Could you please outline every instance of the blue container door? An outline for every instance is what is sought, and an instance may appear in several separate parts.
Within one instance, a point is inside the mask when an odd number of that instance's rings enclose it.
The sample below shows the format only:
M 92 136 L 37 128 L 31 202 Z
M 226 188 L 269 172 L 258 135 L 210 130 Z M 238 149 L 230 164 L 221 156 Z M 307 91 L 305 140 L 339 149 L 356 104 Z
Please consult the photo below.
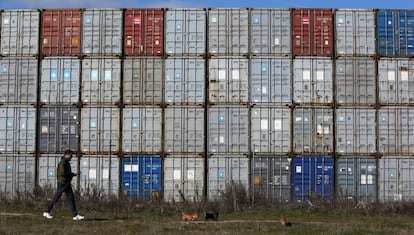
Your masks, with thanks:
M 402 57 L 409 57 L 414 55 L 414 12 L 412 11 L 399 11 L 399 27 L 398 32 L 401 32 L 400 33 L 396 35 L 399 35 L 399 55 Z
M 315 192 L 318 198 L 320 198 L 323 200 L 332 201 L 333 199 L 334 172 L 333 165 L 333 159 L 328 157 L 317 157 L 314 159 L 315 163 L 315 178 L 314 176 L 315 182 Z
M 141 172 L 145 172 L 143 178 L 142 176 L 143 182 L 139 185 L 143 185 L 143 191 L 142 189 L 143 194 L 142 197 L 146 200 L 151 199 L 154 195 L 154 197 L 158 197 L 161 189 L 161 180 L 162 182 L 161 175 L 161 158 L 157 157 L 158 158 L 145 158 L 141 160 L 146 161 L 141 164 L 142 168 Z
M 310 193 L 311 185 L 312 185 L 311 162 L 311 158 L 307 157 L 298 157 L 293 160 L 294 167 L 293 188 L 294 192 L 293 193 L 294 201 L 301 202 L 305 201 L 307 200 Z
M 396 28 L 395 22 L 394 11 L 387 10 L 387 11 L 383 10 L 385 11 L 379 11 L 377 15 L 377 44 L 378 54 L 384 56 L 388 55 L 389 56 L 395 56 L 396 54 L 395 48 L 396 48 L 395 41 L 396 43 L 396 36 L 395 32 Z

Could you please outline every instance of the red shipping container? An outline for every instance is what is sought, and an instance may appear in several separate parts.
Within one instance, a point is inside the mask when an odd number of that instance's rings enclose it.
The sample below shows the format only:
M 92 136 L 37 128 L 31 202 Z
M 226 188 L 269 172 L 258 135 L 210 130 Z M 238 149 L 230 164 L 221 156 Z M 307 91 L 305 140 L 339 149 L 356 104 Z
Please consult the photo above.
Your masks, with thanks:
M 162 55 L 163 51 L 163 37 L 164 17 L 164 13 L 162 9 L 126 9 L 124 17 L 124 51 L 125 55 L 146 56 L 151 56 Z
M 80 55 L 81 51 L 81 10 L 77 9 L 51 9 L 49 10 L 44 10 L 42 13 L 42 20 L 41 35 L 42 39 L 41 44 L 42 56 L 67 56 Z
M 331 9 L 293 9 L 292 13 L 293 21 L 292 19 L 293 35 L 292 40 L 293 54 L 301 56 L 330 56 L 333 52 L 333 14 Z

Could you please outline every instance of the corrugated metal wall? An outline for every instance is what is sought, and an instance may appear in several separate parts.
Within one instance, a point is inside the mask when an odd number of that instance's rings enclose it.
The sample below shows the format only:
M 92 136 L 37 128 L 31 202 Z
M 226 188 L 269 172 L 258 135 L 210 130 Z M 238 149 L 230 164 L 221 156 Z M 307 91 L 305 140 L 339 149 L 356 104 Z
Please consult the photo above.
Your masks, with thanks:
M 281 202 L 312 200 L 316 199 L 367 201 L 414 200 L 414 187 L 410 180 L 411 158 L 414 153 L 414 82 L 413 50 L 414 12 L 407 10 L 299 9 L 216 9 L 85 9 L 9 10 L 2 12 L 0 80 L 0 193 L 12 197 L 16 192 L 30 191 L 37 185 L 55 187 L 55 167 L 64 150 L 69 148 L 77 152 L 72 167 L 82 173 L 75 183 L 82 194 L 94 193 L 111 194 L 126 193 L 131 199 L 148 200 L 154 197 L 162 197 L 167 201 L 201 201 L 204 197 L 215 198 L 235 184 L 240 184 L 254 200 L 258 196 Z

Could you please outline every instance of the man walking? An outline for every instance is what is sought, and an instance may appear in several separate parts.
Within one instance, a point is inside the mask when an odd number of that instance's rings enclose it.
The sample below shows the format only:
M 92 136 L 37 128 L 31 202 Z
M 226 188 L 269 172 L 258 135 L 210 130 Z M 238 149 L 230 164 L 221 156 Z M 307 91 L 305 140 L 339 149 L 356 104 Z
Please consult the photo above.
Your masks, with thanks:
M 71 184 L 72 177 L 79 175 L 71 171 L 70 161 L 72 157 L 72 150 L 66 150 L 58 165 L 57 172 L 57 189 L 55 194 L 52 200 L 49 204 L 47 210 L 43 213 L 43 217 L 48 219 L 52 219 L 53 217 L 50 213 L 54 205 L 60 198 L 64 191 L 68 199 L 71 211 L 73 216 L 73 220 L 83 220 L 84 216 L 79 215 L 77 211 L 73 192 Z

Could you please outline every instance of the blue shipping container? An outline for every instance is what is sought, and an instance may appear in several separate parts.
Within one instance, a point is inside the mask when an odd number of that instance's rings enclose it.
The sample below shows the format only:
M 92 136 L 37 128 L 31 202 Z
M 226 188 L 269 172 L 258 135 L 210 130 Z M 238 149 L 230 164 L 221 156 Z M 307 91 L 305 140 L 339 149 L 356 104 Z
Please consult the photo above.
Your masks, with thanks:
M 302 156 L 300 157 L 295 157 L 293 160 L 294 173 L 293 180 L 293 196 L 294 201 L 299 202 L 304 202 L 308 200 L 315 200 L 313 199 L 328 201 L 333 201 L 334 183 L 334 162 L 332 158 L 327 156 Z
M 402 10 L 379 10 L 377 14 L 377 51 L 380 56 L 397 57 L 407 57 L 414 56 L 414 11 Z
M 122 190 L 127 193 L 128 197 L 131 199 L 148 200 L 154 197 L 158 197 L 161 189 L 162 175 L 162 167 L 161 158 L 157 155 L 133 155 L 131 156 L 127 156 L 122 159 Z

